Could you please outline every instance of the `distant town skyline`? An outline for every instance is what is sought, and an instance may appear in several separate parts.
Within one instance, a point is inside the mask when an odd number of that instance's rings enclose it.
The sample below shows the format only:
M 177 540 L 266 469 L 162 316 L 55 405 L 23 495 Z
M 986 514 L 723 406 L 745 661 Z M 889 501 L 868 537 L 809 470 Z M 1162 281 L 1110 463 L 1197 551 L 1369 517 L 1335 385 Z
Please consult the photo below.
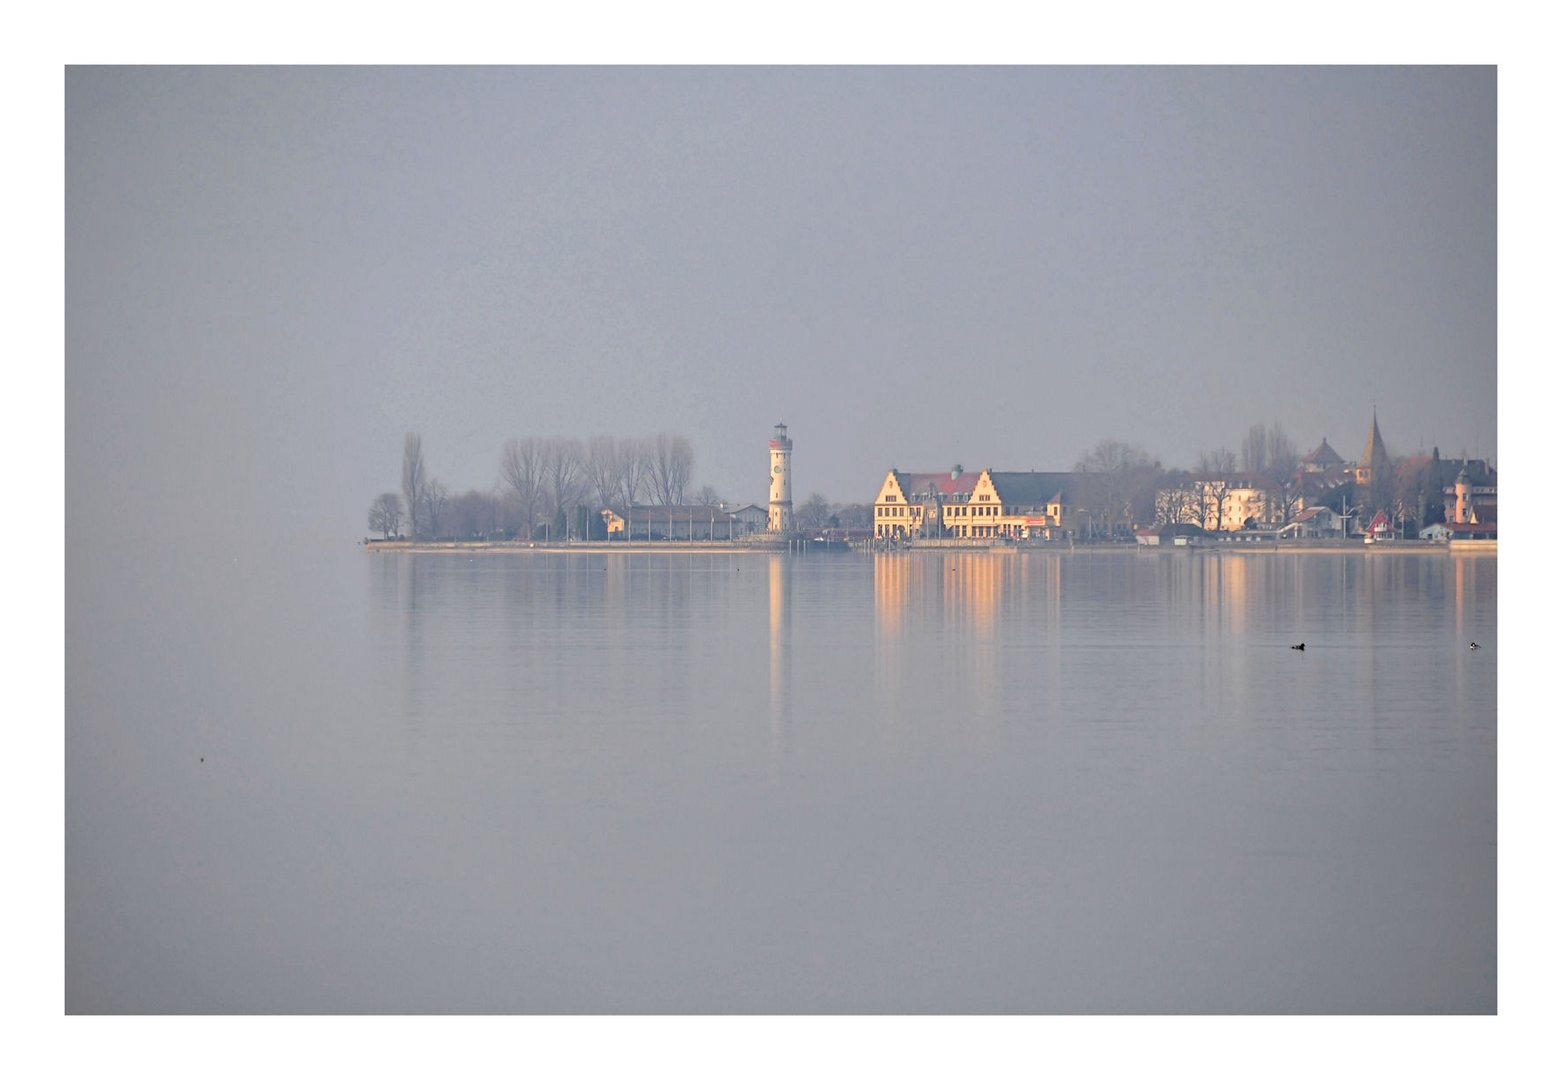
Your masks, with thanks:
M 66 401 L 73 428 L 99 437 L 67 442 L 67 470 L 83 504 L 129 518 L 148 509 L 222 533 L 249 526 L 250 506 L 187 504 L 218 479 L 281 513 L 281 526 L 330 533 L 359 528 L 368 495 L 392 488 L 403 434 L 421 431 L 431 473 L 458 490 L 492 485 L 504 443 L 523 436 L 683 433 L 695 447 L 694 479 L 737 501 L 763 501 L 764 434 L 780 419 L 793 433 L 796 498 L 868 499 L 888 467 L 1067 468 L 1103 437 L 1136 442 L 1168 464 L 1237 443 L 1250 424 L 1280 422 L 1304 449 L 1323 438 L 1354 455 L 1376 405 L 1391 448 L 1496 457 L 1496 68 L 972 68 L 73 68 L 66 75 Z M 105 459 L 139 462 L 129 475 L 96 468 Z

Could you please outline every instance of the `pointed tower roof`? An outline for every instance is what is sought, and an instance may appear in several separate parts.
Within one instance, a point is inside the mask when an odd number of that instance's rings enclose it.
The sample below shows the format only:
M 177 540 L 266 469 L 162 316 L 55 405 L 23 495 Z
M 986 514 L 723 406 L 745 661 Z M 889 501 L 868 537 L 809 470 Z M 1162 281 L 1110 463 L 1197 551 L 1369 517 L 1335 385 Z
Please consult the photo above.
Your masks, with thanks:
M 1312 451 L 1302 459 L 1303 463 L 1324 467 L 1332 467 L 1344 463 L 1340 455 L 1328 444 L 1326 436 L 1317 448 Z
M 1389 460 L 1387 451 L 1379 429 L 1375 408 L 1374 407 L 1372 428 L 1360 461 L 1361 465 L 1375 468 L 1389 465 Z

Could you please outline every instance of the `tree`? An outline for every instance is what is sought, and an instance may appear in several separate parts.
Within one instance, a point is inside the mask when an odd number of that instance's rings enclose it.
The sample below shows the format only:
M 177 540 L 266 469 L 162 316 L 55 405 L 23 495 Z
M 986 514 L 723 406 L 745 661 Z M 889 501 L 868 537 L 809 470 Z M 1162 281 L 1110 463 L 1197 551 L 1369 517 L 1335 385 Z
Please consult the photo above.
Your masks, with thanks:
M 1094 516 L 1098 515 L 1108 535 L 1114 533 L 1118 525 L 1130 523 L 1137 517 L 1149 517 L 1154 511 L 1156 481 L 1161 471 L 1160 466 L 1141 446 L 1112 439 L 1104 439 L 1080 457 L 1075 467 L 1076 471 L 1085 474 L 1080 485 L 1080 508 Z
M 382 533 L 384 539 L 388 539 L 399 532 L 402 514 L 401 499 L 396 493 L 387 492 L 377 497 L 371 505 L 368 517 L 368 527 L 373 531 Z
M 444 483 L 436 479 L 430 479 L 423 484 L 419 496 L 422 506 L 421 518 L 427 535 L 436 539 L 442 535 L 441 528 L 449 500 L 448 489 Z
M 833 512 L 839 523 L 831 527 L 846 528 L 871 528 L 873 519 L 873 507 L 869 504 L 857 503 L 835 505 Z
M 563 514 L 575 505 L 585 493 L 586 484 L 582 470 L 584 452 L 581 443 L 574 439 L 555 437 L 543 441 L 541 448 L 541 467 L 549 511 L 556 515 Z M 567 531 L 571 519 L 567 515 L 562 523 Z M 567 537 L 569 533 L 565 531 L 559 535 Z
M 1203 525 L 1202 508 L 1199 481 L 1185 473 L 1168 473 L 1158 488 L 1154 516 L 1154 525 L 1161 526 L 1169 524 L 1192 523 Z
M 621 442 L 609 435 L 595 435 L 588 440 L 582 464 L 585 479 L 599 509 L 612 506 L 618 499 L 622 489 L 621 476 Z
M 1230 481 L 1223 477 L 1208 477 L 1201 482 L 1199 488 L 1199 506 L 1201 517 L 1199 524 L 1204 528 L 1213 531 L 1221 530 L 1224 520 L 1224 508 L 1229 495 Z
M 1263 424 L 1255 424 L 1250 427 L 1242 443 L 1242 467 L 1244 472 L 1253 473 L 1263 473 L 1267 471 L 1269 459 L 1268 455 L 1269 443 L 1268 433 Z
M 1300 455 L 1295 445 L 1278 421 L 1274 421 L 1270 426 L 1266 435 L 1266 465 L 1271 474 L 1277 477 L 1287 477 L 1295 473 L 1300 462 Z
M 1193 500 L 1194 506 L 1189 513 L 1196 515 L 1196 522 L 1203 528 L 1214 531 L 1221 528 L 1225 504 L 1230 484 L 1228 478 L 1236 473 L 1237 460 L 1235 452 L 1225 447 L 1202 452 L 1199 459 Z M 1249 440 L 1254 438 L 1250 429 Z
M 622 455 L 620 477 L 623 488 L 623 503 L 626 507 L 636 505 L 644 498 L 649 498 L 651 490 L 650 480 L 651 462 L 654 452 L 654 440 L 648 436 L 623 440 L 619 450 Z
M 830 505 L 822 494 L 815 492 L 809 496 L 795 512 L 795 520 L 796 528 L 803 531 L 818 531 L 827 527 L 830 514 Z
M 447 518 L 450 535 L 464 539 L 482 539 L 499 530 L 501 517 L 499 501 L 493 494 L 471 490 L 450 499 Z
M 1279 422 L 1274 420 L 1267 428 L 1262 424 L 1251 425 L 1242 445 L 1243 470 L 1263 480 L 1266 493 L 1266 503 L 1274 501 L 1277 505 L 1269 510 L 1267 516 L 1289 522 L 1291 515 L 1291 494 L 1296 485 L 1296 477 L 1300 456 L 1294 444 Z
M 1292 516 L 1292 494 L 1298 483 L 1298 471 L 1300 456 L 1294 444 L 1277 420 L 1271 424 L 1266 437 L 1266 477 L 1279 499 L 1279 522 L 1288 524 Z
M 660 434 L 651 439 L 651 452 L 649 464 L 649 476 L 653 493 L 662 505 L 678 505 L 683 502 L 685 488 L 692 474 L 693 456 L 692 449 L 687 439 L 681 436 Z
M 421 447 L 421 435 L 409 432 L 404 438 L 404 456 L 402 472 L 402 495 L 406 503 L 410 529 L 413 539 L 417 539 L 421 534 L 423 488 L 426 481 L 426 468 Z
M 536 439 L 510 439 L 505 445 L 501 460 L 500 483 L 515 506 L 521 530 L 527 538 L 531 537 L 537 516 L 537 502 L 542 483 L 542 465 L 540 449 Z
M 695 494 L 694 499 L 695 505 L 706 506 L 723 506 L 725 501 L 711 485 L 705 485 Z
M 1209 475 L 1230 475 L 1236 471 L 1236 455 L 1228 448 L 1223 447 L 1214 450 L 1204 451 L 1200 456 L 1197 471 Z

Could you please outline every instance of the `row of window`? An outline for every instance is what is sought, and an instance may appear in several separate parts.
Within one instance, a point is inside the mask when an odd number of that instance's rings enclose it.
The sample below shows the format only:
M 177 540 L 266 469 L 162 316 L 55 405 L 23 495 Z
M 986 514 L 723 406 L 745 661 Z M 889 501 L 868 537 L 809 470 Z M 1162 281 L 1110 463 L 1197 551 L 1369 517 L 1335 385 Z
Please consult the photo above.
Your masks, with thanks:
M 1004 508 L 998 504 L 988 506 L 948 506 L 944 508 L 947 515 L 956 517 L 965 516 L 1001 516 L 1004 512 Z M 906 517 L 911 507 L 907 506 L 885 506 L 881 505 L 876 508 L 876 517 Z M 1043 512 L 1042 507 L 1010 507 L 1007 513 L 1012 516 L 1022 514 L 1033 515 Z

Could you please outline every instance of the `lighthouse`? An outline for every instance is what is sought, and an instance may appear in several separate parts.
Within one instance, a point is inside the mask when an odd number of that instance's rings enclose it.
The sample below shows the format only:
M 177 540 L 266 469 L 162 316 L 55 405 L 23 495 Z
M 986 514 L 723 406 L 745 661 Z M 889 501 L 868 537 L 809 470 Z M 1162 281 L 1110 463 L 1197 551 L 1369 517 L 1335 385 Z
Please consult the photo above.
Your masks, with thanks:
M 793 529 L 793 515 L 791 489 L 790 464 L 792 441 L 788 438 L 785 424 L 778 421 L 769 444 L 770 473 L 769 496 L 768 531 L 775 534 L 790 533 Z

